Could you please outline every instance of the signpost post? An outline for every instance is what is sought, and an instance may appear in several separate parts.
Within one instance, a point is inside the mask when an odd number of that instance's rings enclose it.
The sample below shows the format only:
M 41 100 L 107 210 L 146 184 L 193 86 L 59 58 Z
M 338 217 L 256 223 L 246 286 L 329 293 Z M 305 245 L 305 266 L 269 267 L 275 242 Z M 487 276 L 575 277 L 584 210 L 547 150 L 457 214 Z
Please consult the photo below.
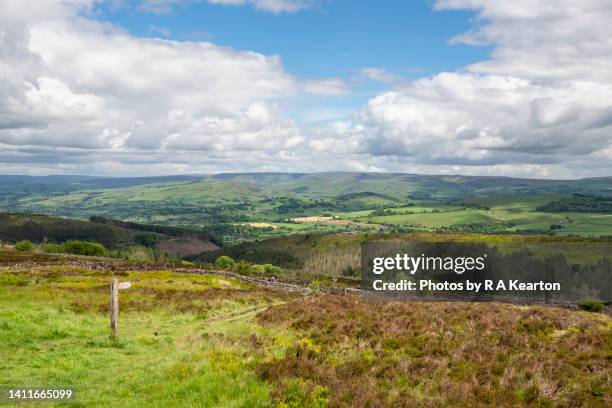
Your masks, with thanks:
M 119 310 L 119 306 L 118 291 L 122 289 L 127 289 L 131 287 L 131 282 L 118 282 L 119 279 L 113 278 L 110 285 L 111 298 L 110 305 L 111 331 L 111 338 L 116 339 L 117 337 L 118 315 Z

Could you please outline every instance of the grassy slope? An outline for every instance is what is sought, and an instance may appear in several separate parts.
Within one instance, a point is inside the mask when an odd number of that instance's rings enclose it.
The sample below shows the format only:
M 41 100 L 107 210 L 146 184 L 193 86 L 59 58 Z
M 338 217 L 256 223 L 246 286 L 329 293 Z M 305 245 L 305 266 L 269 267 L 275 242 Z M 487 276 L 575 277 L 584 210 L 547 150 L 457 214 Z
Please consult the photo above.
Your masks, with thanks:
M 251 340 L 250 333 L 258 333 L 281 339 L 283 333 L 277 330 L 274 335 L 250 322 L 257 310 L 288 300 L 284 295 L 252 288 L 231 280 L 206 276 L 173 274 L 169 272 L 144 272 L 123 274 L 119 279 L 132 281 L 133 287 L 120 293 L 120 340 L 108 340 L 108 283 L 111 273 L 65 266 L 0 271 L 0 353 L 3 357 L 0 366 L 0 386 L 73 386 L 78 396 L 74 406 L 176 406 L 178 400 L 185 406 L 270 406 L 269 386 L 256 376 L 245 353 Z M 283 348 L 270 348 L 270 353 Z
M 119 279 L 132 281 L 134 287 L 120 293 L 120 340 L 108 340 L 108 282 L 111 272 L 67 265 L 15 267 L 12 253 L 0 251 L 0 261 L 5 260 L 0 276 L 0 386 L 74 386 L 78 397 L 71 406 L 139 406 L 267 407 L 273 405 L 288 407 L 358 406 L 476 406 L 485 404 L 511 406 L 605 406 L 610 403 L 610 359 L 612 355 L 612 322 L 608 316 L 541 307 L 520 307 L 498 304 L 432 303 L 371 303 L 352 296 L 317 296 L 305 299 L 254 288 L 230 279 L 209 276 L 177 274 L 169 271 L 120 273 Z

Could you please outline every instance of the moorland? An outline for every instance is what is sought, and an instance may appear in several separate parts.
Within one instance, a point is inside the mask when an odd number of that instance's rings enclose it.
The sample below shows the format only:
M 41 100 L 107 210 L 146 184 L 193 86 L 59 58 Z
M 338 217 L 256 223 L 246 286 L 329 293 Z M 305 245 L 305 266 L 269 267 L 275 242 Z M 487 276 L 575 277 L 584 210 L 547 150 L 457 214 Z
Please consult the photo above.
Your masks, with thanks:
M 350 294 L 333 294 L 313 284 L 289 293 L 258 282 L 246 283 L 238 275 L 202 273 L 192 267 L 165 270 L 162 264 L 143 264 L 109 259 L 15 251 L 7 245 L 0 253 L 0 386 L 74 387 L 76 399 L 64 406 L 325 407 L 457 407 L 474 406 L 605 407 L 611 403 L 610 357 L 612 350 L 612 319 L 606 314 L 542 306 L 525 306 L 497 303 L 421 303 L 380 301 Z M 108 318 L 108 282 L 114 277 L 133 283 L 131 288 L 120 293 L 119 338 L 110 340 Z M 24 406 L 55 406 L 39 402 Z

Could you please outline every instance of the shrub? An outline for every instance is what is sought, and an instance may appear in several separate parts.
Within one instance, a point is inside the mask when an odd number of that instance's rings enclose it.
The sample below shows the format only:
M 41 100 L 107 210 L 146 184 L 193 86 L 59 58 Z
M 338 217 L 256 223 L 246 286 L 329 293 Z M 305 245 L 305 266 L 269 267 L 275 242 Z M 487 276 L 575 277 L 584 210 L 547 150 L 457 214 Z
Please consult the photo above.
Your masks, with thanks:
M 265 268 L 263 265 L 255 264 L 251 266 L 250 271 L 255 274 L 263 275 L 265 272 Z
M 264 264 L 263 267 L 266 274 L 278 275 L 282 273 L 282 269 L 280 267 L 270 264 Z
M 218 257 L 215 261 L 215 266 L 221 268 L 225 269 L 229 269 L 233 268 L 236 264 L 236 262 L 230 257 L 225 255 Z
M 15 244 L 14 248 L 18 251 L 30 252 L 34 249 L 34 245 L 30 241 L 26 240 L 21 240 Z
M 587 299 L 577 304 L 584 310 L 594 312 L 599 312 L 603 310 L 604 306 L 605 306 L 603 302 L 596 300 L 591 299 Z
M 107 252 L 105 247 L 101 244 L 93 242 L 71 240 L 64 243 L 64 251 L 67 253 L 80 255 L 95 256 L 105 256 Z
M 59 244 L 50 243 L 46 243 L 42 246 L 43 252 L 48 253 L 63 253 L 64 249 L 63 245 Z

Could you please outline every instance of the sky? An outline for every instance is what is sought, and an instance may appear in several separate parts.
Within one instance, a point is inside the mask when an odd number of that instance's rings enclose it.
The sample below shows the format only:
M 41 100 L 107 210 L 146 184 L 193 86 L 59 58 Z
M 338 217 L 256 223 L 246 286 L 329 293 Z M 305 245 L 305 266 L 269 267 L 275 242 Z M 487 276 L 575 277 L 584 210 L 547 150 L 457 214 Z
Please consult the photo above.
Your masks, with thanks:
M 81 174 L 121 176 L 199 173 L 281 171 L 285 172 L 358 171 L 512 176 L 535 178 L 571 178 L 612 176 L 612 23 L 612 3 L 608 0 L 559 1 L 435 0 L 0 0 L 0 174 Z

